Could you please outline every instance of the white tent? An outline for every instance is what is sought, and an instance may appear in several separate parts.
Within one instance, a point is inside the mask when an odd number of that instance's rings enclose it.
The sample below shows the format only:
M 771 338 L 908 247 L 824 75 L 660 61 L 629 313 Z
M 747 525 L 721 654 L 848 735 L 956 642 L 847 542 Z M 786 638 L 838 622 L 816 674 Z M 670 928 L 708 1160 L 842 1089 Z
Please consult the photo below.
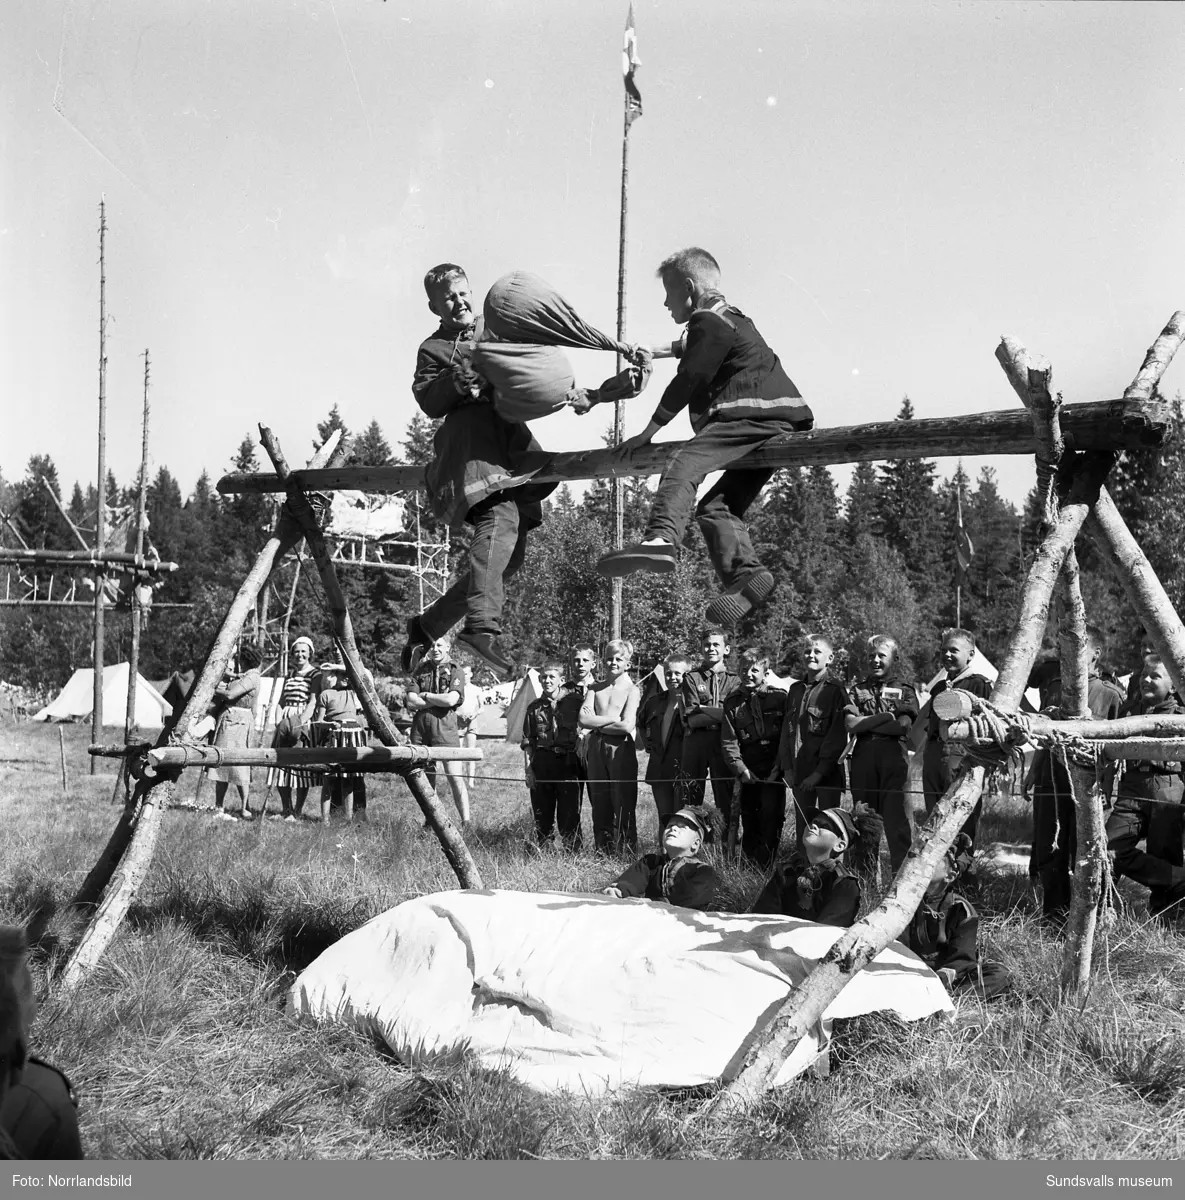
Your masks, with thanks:
M 57 697 L 34 715 L 33 719 L 65 721 L 90 719 L 93 708 L 93 668 L 77 669 Z M 103 675 L 103 726 L 121 726 L 125 723 L 130 665 L 124 662 L 104 667 Z M 135 723 L 145 729 L 160 729 L 172 712 L 171 706 L 146 679 L 137 676 Z

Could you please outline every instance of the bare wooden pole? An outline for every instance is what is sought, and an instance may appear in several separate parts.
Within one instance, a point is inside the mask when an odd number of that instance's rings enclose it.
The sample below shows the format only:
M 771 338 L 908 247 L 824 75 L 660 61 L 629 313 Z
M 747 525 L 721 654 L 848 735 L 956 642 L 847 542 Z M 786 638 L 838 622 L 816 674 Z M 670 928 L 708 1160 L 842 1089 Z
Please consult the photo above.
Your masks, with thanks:
M 371 726 L 385 745 L 393 746 L 406 742 L 404 736 L 397 730 L 376 691 L 370 674 L 363 667 L 355 641 L 347 604 L 334 568 L 326 542 L 307 497 L 288 468 L 277 440 L 271 430 L 260 425 L 261 442 L 272 461 L 278 475 L 288 483 L 286 506 L 300 526 L 319 573 L 334 622 L 335 636 L 354 689 L 359 698 Z M 402 772 L 413 795 L 426 817 L 462 887 L 480 889 L 483 885 L 480 872 L 461 835 L 428 782 L 421 767 L 414 765 Z
M 77 910 L 94 909 L 93 916 L 62 973 L 59 985 L 65 994 L 73 990 L 97 962 L 116 933 L 151 864 L 163 812 L 175 793 L 176 774 L 139 779 L 105 848 L 71 904 Z M 160 744 L 178 744 L 190 739 L 190 726 L 207 710 L 259 588 L 265 583 L 274 562 L 303 536 L 287 505 L 281 509 L 275 530 L 235 598 L 209 650 L 205 664 L 177 722 L 168 733 L 162 733 Z M 322 466 L 329 462 L 340 438 L 336 432 L 312 458 L 309 466 Z
M 95 550 L 100 553 L 104 550 L 105 537 L 106 459 L 106 383 L 107 361 L 105 349 L 106 316 L 105 307 L 105 198 L 100 204 L 99 382 L 98 439 L 98 480 Z M 101 570 L 96 570 L 93 627 L 93 684 L 92 741 L 98 741 L 101 735 L 103 720 L 103 674 L 105 658 L 104 576 Z M 92 759 L 90 766 L 91 775 L 95 773 L 98 764 Z
M 64 739 L 64 731 L 61 725 L 58 726 L 62 790 L 64 794 L 68 791 L 66 761 Z

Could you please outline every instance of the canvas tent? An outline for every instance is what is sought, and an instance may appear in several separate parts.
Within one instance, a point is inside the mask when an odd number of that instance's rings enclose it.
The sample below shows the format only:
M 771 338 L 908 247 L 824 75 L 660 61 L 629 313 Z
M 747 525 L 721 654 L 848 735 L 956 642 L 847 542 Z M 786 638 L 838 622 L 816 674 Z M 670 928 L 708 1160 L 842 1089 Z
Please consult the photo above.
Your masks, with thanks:
M 56 698 L 34 715 L 33 720 L 77 721 L 89 719 L 93 709 L 93 668 L 77 669 Z M 123 726 L 126 719 L 127 696 L 130 665 L 125 662 L 104 667 L 103 675 L 103 721 L 105 726 Z M 143 729 L 160 729 L 172 712 L 171 706 L 157 690 L 141 676 L 137 676 L 135 723 Z

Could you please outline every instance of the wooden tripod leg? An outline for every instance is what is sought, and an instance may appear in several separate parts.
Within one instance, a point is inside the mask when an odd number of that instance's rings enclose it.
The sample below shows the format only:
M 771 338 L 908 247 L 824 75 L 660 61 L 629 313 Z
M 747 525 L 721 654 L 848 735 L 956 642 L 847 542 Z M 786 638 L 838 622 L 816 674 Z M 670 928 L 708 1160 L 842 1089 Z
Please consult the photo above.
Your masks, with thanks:
M 369 673 L 365 671 L 356 645 L 347 604 L 324 538 L 311 505 L 297 480 L 292 477 L 277 440 L 271 430 L 260 425 L 261 441 L 270 457 L 277 473 L 288 484 L 287 505 L 300 525 L 318 571 L 332 614 L 336 639 L 355 690 L 371 725 L 385 745 L 395 745 L 407 741 L 395 727 L 385 706 L 378 696 Z M 399 771 L 426 817 L 462 887 L 479 888 L 484 886 L 477 866 L 460 832 L 428 782 L 422 768 L 417 765 Z
M 174 797 L 177 774 L 139 779 L 106 847 L 71 904 L 76 910 L 98 906 L 61 975 L 58 986 L 67 994 L 74 989 L 100 958 L 120 926 L 150 866 L 164 810 Z M 176 744 L 186 739 L 191 725 L 205 713 L 260 588 L 265 585 L 276 562 L 302 539 L 302 531 L 286 506 L 281 511 L 276 528 L 240 588 L 212 644 L 199 677 L 175 726 L 161 736 L 159 744 Z M 336 434 L 310 460 L 309 467 L 326 465 L 334 456 L 339 438 Z

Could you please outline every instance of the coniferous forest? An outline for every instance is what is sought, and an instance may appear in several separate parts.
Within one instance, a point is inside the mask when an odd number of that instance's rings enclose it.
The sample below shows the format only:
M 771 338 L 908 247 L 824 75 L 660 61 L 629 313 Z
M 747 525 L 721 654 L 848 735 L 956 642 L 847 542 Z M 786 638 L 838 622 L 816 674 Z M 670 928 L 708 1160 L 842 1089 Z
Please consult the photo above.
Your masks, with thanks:
M 962 621 L 994 662 L 1002 654 L 1015 616 L 1018 592 L 1036 545 L 1038 516 L 1032 494 L 1021 513 L 1001 496 L 988 466 L 941 481 L 932 462 L 904 460 L 858 465 L 842 495 L 827 467 L 779 470 L 749 519 L 757 552 L 780 579 L 779 590 L 733 637 L 733 644 L 766 643 L 779 669 L 793 669 L 799 634 L 817 630 L 831 634 L 839 650 L 839 665 L 849 676 L 861 667 L 864 638 L 886 630 L 899 640 L 909 669 L 923 679 L 934 674 L 939 632 L 955 622 L 957 511 L 961 488 L 963 523 L 975 551 L 962 580 Z M 147 498 L 150 542 L 161 558 L 181 564 L 154 593 L 154 607 L 141 639 L 141 674 L 157 680 L 199 664 L 232 596 L 275 524 L 275 496 L 218 496 L 210 472 L 203 473 L 187 497 L 163 464 L 150 479 Z M 594 570 L 597 557 L 610 540 L 610 483 L 596 479 L 580 499 L 562 485 L 547 503 L 544 524 L 531 535 L 525 566 L 508 588 L 503 643 L 519 663 L 536 665 L 580 640 L 600 645 L 609 635 L 610 584 Z M 1109 479 L 1112 495 L 1175 603 L 1185 594 L 1185 459 L 1180 397 L 1175 399 L 1170 437 L 1161 449 L 1125 453 Z M 637 575 L 625 582 L 622 624 L 644 666 L 679 648 L 693 651 L 715 583 L 693 520 L 674 576 Z M 0 680 L 51 691 L 91 660 L 91 618 L 87 607 L 63 609 L 0 607 Z M 22 480 L 0 479 L 0 503 L 31 548 L 73 549 L 78 545 L 40 481 L 44 476 L 77 527 L 94 530 L 95 486 L 65 485 L 48 453 L 31 457 Z M 378 674 L 397 675 L 405 619 L 419 607 L 412 576 L 344 567 L 340 570 L 361 651 Z M 1136 661 L 1142 631 L 1107 566 L 1085 541 L 1079 549 L 1088 617 L 1108 638 L 1104 664 L 1122 674 Z M 346 429 L 336 407 L 318 426 L 319 445 L 337 427 L 352 435 L 352 465 L 422 464 L 430 460 L 433 424 L 418 414 L 392 442 L 376 420 L 359 433 Z M 329 623 L 315 571 L 306 568 L 298 583 L 289 636 L 306 633 L 329 652 Z M 625 540 L 641 535 L 655 481 L 626 481 Z M 106 662 L 121 662 L 129 654 L 131 621 L 117 605 L 106 620 Z M 247 436 L 216 472 L 264 470 L 258 446 Z M 271 616 L 286 606 L 295 567 L 291 555 L 277 574 Z M 135 504 L 139 481 L 121 484 L 108 473 L 107 504 Z M 454 531 L 450 566 L 463 566 L 465 529 Z M 897 419 L 914 418 L 906 396 Z M 441 531 L 426 520 L 421 531 L 429 539 Z M 80 573 L 79 598 L 93 596 Z M 19 545 L 6 525 L 2 545 Z M 17 594 L 15 569 L 9 594 Z

